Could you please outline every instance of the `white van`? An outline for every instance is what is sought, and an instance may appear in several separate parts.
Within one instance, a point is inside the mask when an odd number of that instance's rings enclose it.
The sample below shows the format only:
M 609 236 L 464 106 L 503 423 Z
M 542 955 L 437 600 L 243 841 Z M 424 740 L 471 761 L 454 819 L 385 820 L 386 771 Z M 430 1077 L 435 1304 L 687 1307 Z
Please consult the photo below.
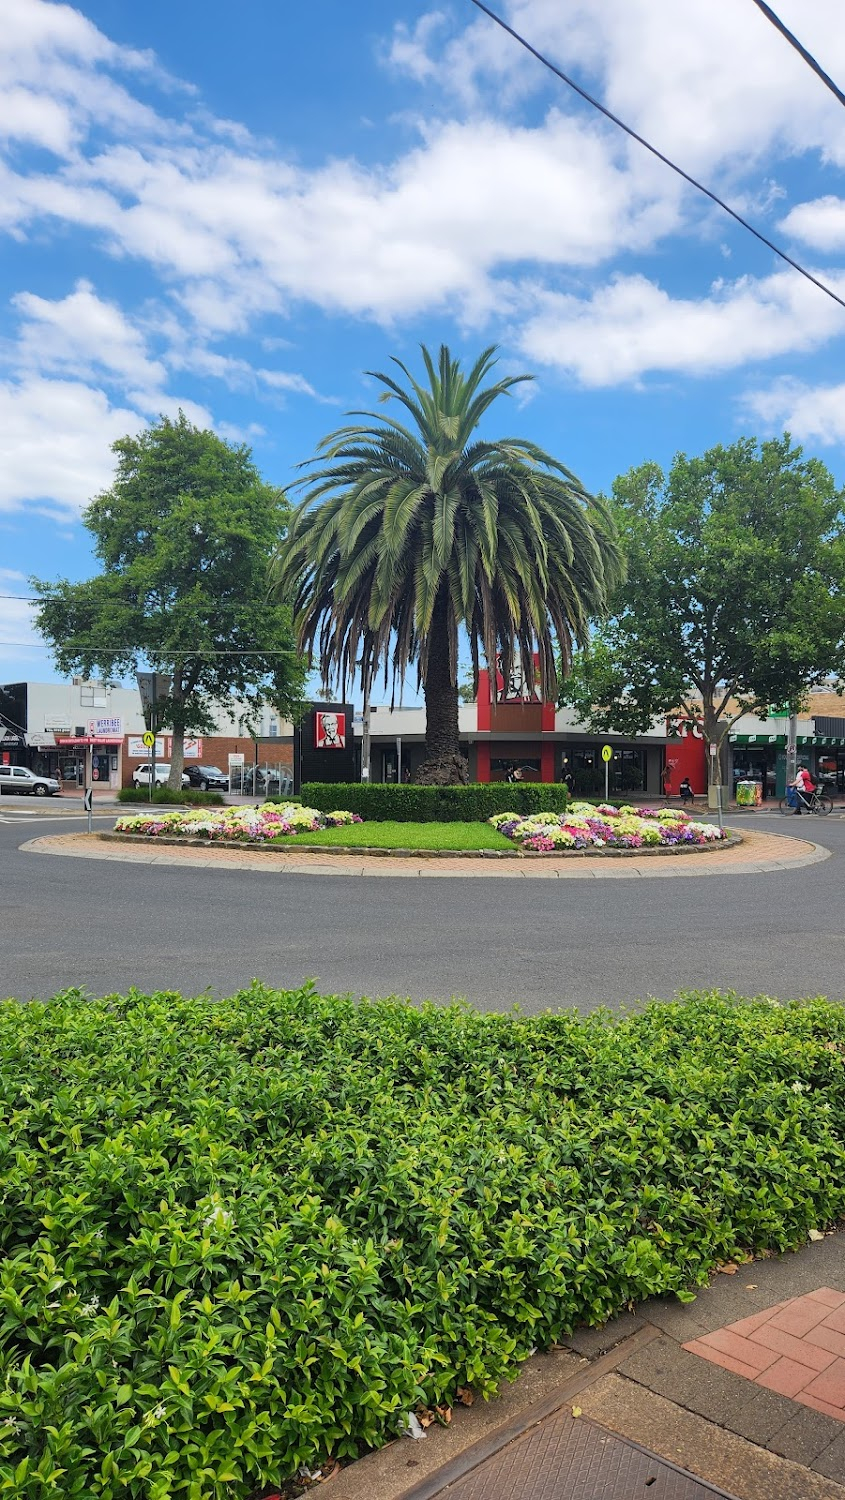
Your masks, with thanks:
M 152 763 L 145 763 L 135 768 L 132 777 L 132 784 L 137 789 L 150 786 L 153 770 Z M 155 761 L 155 786 L 163 786 L 168 783 L 171 769 L 170 763 Z M 190 784 L 188 776 L 183 772 L 181 780 L 182 787 L 186 787 Z

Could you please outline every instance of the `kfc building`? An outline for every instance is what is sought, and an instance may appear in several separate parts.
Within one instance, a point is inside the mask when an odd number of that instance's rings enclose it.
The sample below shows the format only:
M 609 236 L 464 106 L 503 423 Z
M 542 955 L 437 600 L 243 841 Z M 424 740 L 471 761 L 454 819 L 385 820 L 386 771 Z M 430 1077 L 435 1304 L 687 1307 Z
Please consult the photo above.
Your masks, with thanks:
M 459 705 L 460 748 L 469 765 L 469 781 L 485 783 L 513 778 L 528 781 L 571 783 L 576 796 L 602 795 L 606 781 L 601 749 L 610 744 L 613 753 L 608 772 L 609 789 L 613 795 L 659 796 L 666 759 L 681 744 L 680 737 L 673 737 L 665 720 L 655 720 L 650 732 L 635 738 L 611 734 L 595 735 L 586 730 L 569 709 L 559 709 L 525 689 L 517 661 L 507 683 L 499 670 L 492 696 L 488 670 L 480 670 L 477 701 Z M 374 705 L 369 710 L 370 780 L 384 782 L 412 781 L 425 756 L 425 709 Z M 359 715 L 356 721 L 363 731 L 363 717 Z
M 308 704 L 298 725 L 293 728 L 294 791 L 298 794 L 303 783 L 312 782 L 357 782 L 361 776 L 360 752 L 357 746 L 354 729 L 354 712 L 352 704 L 320 702 Z

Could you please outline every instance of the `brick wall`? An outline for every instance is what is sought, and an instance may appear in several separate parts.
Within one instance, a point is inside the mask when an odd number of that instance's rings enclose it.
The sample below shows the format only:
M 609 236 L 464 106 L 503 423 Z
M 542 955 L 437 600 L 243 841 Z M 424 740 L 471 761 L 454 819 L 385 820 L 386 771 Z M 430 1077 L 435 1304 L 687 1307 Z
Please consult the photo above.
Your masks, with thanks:
M 243 754 L 247 765 L 254 764 L 255 746 L 253 739 L 242 735 L 233 737 L 221 736 L 202 736 L 202 756 L 198 759 L 192 757 L 186 760 L 186 766 L 193 764 L 215 765 L 227 774 L 229 754 Z M 292 777 L 293 753 L 293 739 L 280 737 L 276 739 L 263 739 L 258 746 L 260 764 L 281 765 Z M 147 763 L 151 759 L 148 751 L 142 756 L 128 756 L 128 737 L 125 737 L 122 760 L 122 785 L 131 786 L 133 770 L 139 765 Z M 165 741 L 165 761 L 170 759 L 171 738 L 165 731 L 158 736 Z

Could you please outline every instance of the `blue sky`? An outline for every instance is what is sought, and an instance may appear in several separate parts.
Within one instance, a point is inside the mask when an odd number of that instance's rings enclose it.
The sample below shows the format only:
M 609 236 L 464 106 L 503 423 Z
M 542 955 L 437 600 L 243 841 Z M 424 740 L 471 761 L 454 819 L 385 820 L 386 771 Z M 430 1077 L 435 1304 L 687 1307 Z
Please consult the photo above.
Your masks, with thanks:
M 89 1 L 77 7 L 38 0 L 4 0 L 0 45 L 0 594 L 24 596 L 27 576 L 84 578 L 94 569 L 80 510 L 111 479 L 111 441 L 179 408 L 233 440 L 249 442 L 266 479 L 286 486 L 322 436 L 373 395 L 364 370 L 385 368 L 392 354 L 414 365 L 419 343 L 448 343 L 469 362 L 489 342 L 500 345 L 500 373 L 533 372 L 528 392 L 494 410 L 491 428 L 536 439 L 599 490 L 634 463 L 786 428 L 845 480 L 845 313 L 573 96 L 466 0 L 315 0 L 299 7 L 268 0 Z M 841 292 L 845 292 L 845 111 L 747 0 L 501 0 L 501 13 L 584 85 Z M 778 11 L 839 82 L 845 81 L 845 35 L 838 0 L 779 0 Z M 48 654 L 33 643 L 26 603 L 0 599 L 0 681 L 54 676 Z

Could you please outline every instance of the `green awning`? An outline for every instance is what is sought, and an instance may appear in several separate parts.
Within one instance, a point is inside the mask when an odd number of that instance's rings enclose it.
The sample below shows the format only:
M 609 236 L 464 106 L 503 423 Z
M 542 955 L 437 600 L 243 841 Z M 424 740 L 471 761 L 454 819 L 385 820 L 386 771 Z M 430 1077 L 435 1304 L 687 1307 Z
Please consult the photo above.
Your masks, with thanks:
M 737 746 L 752 746 L 761 747 L 786 745 L 786 737 L 782 735 L 773 735 L 761 734 L 753 735 L 729 734 L 729 744 Z M 803 743 L 800 738 L 798 743 Z
M 742 746 L 763 748 L 773 746 L 780 748 L 785 748 L 787 741 L 787 736 L 780 734 L 765 734 L 761 733 L 755 735 L 729 734 L 729 743 L 733 746 Z M 840 738 L 829 736 L 798 735 L 796 739 L 796 745 L 800 747 L 838 747 L 845 746 L 845 738 Z

